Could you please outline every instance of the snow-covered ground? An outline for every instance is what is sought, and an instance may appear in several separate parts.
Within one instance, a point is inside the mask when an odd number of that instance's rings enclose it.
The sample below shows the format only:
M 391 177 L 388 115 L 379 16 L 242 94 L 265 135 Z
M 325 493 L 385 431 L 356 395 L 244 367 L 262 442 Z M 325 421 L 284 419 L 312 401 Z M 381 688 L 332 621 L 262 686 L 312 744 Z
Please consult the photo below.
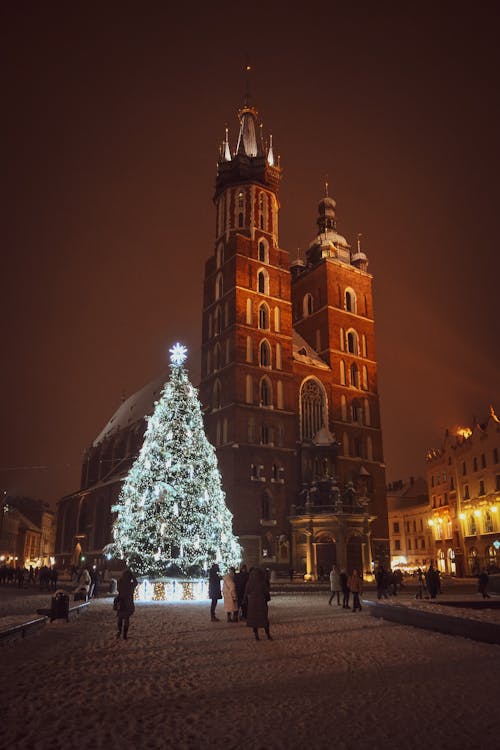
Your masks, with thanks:
M 369 616 L 366 606 L 360 614 L 327 605 L 328 594 L 276 595 L 270 603 L 272 641 L 254 639 L 251 630 L 242 623 L 210 622 L 208 603 L 138 604 L 127 641 L 115 639 L 115 619 L 110 598 L 94 600 L 84 613 L 68 623 L 57 620 L 29 638 L 4 644 L 0 649 L 4 721 L 0 723 L 0 747 L 12 750 L 56 750 L 69 747 L 88 748 L 246 749 L 262 750 L 306 748 L 351 750 L 399 748 L 477 748 L 497 746 L 500 729 L 500 717 L 496 708 L 499 695 L 500 647 L 395 624 Z M 435 606 L 425 601 L 417 606 Z

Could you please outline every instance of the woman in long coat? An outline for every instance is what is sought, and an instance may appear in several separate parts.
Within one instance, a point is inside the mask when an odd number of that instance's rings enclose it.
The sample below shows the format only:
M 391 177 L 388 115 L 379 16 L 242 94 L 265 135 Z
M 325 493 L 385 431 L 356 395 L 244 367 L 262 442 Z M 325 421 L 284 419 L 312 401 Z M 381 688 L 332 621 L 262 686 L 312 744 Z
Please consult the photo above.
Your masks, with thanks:
M 211 616 L 211 621 L 215 622 L 219 621 L 215 614 L 215 612 L 218 600 L 222 598 L 219 571 L 219 567 L 217 563 L 213 563 L 209 572 L 209 578 L 208 591 L 211 602 L 211 606 L 210 610 Z
M 127 635 L 129 627 L 129 619 L 135 611 L 134 598 L 134 592 L 138 582 L 136 578 L 129 568 L 126 568 L 119 579 L 117 585 L 119 598 L 117 612 L 117 626 L 118 624 L 117 639 L 121 636 L 123 626 L 123 639 L 127 639 Z
M 236 587 L 235 568 L 231 567 L 228 573 L 224 576 L 222 589 L 223 599 L 223 608 L 227 615 L 227 622 L 238 622 L 238 601 Z
M 272 640 L 269 630 L 268 607 L 268 602 L 270 599 L 270 593 L 269 584 L 264 570 L 258 568 L 254 568 L 250 571 L 245 593 L 245 598 L 247 602 L 247 626 L 252 627 L 256 641 L 259 640 L 258 628 L 264 628 L 267 638 Z

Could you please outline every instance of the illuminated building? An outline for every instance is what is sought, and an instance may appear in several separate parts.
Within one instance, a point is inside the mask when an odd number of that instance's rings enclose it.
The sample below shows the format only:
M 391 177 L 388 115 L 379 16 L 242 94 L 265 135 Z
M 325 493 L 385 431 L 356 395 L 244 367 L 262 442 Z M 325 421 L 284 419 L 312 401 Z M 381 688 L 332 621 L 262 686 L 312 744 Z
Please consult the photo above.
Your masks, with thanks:
M 393 568 L 398 567 L 410 571 L 426 567 L 434 560 L 435 553 L 433 536 L 428 523 L 429 517 L 429 498 L 425 479 L 412 477 L 408 482 L 398 481 L 390 483 L 387 488 L 387 501 L 391 556 L 391 564 Z
M 213 253 L 206 262 L 202 308 L 202 354 L 200 392 L 208 438 L 216 447 L 228 505 L 234 517 L 234 531 L 240 538 L 247 565 L 264 565 L 287 573 L 290 568 L 313 579 L 321 568 L 326 574 L 333 562 L 348 568 L 370 569 L 373 560 L 389 561 L 389 548 L 384 465 L 377 379 L 372 282 L 366 255 L 358 238 L 354 249 L 337 230 L 336 203 L 326 190 L 318 205 L 317 230 L 302 259 L 290 260 L 288 251 L 279 246 L 278 222 L 281 169 L 271 142 L 264 144 L 255 109 L 247 101 L 239 113 L 239 137 L 232 152 L 227 131 L 218 162 L 214 200 L 216 229 Z M 111 508 L 144 434 L 144 414 L 149 414 L 165 376 L 124 402 L 85 455 L 80 491 L 60 500 L 57 550 L 61 564 L 78 564 L 82 553 L 97 563 L 111 531 Z
M 452 432 L 446 431 L 442 448 L 429 451 L 426 457 L 430 502 L 429 524 L 432 529 L 435 547 L 435 558 L 440 569 L 444 572 L 460 575 L 477 575 L 484 567 L 493 570 L 500 569 L 500 422 L 491 406 L 488 418 L 482 425 L 475 420 L 472 428 L 459 428 Z

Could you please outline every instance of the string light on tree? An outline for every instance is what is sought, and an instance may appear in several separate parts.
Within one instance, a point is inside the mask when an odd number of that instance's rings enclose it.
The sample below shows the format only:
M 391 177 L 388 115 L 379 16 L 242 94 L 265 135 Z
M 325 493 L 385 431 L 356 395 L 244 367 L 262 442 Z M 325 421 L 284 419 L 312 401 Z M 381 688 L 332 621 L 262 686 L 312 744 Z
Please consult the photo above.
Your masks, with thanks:
M 156 578 L 176 576 L 196 578 L 215 561 L 226 567 L 240 562 L 241 548 L 232 531 L 232 515 L 226 505 L 214 448 L 207 440 L 204 430 L 201 408 L 196 389 L 191 384 L 184 366 L 188 349 L 178 342 L 170 350 L 171 373 L 152 414 L 148 419 L 143 445 L 124 482 L 118 501 L 112 510 L 117 514 L 113 527 L 113 541 L 107 548 L 108 552 L 125 561 L 138 575 Z

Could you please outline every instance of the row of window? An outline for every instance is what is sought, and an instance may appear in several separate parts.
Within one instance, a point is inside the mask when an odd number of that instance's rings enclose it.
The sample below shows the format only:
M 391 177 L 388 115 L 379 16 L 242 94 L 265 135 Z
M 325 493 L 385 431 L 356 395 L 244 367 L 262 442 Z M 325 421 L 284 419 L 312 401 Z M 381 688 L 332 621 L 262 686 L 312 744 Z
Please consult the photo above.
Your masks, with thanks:
M 337 303 L 337 307 L 354 314 L 368 316 L 368 301 L 366 295 L 363 296 L 363 300 L 360 300 L 354 289 L 348 287 L 343 290 L 337 284 L 337 290 L 338 294 Z M 316 294 L 309 292 L 305 293 L 301 300 L 297 300 L 294 304 L 293 312 L 294 320 L 298 320 L 302 318 L 306 318 L 322 308 L 329 301 L 323 297 L 322 290 L 318 289 Z
M 229 228 L 242 228 L 249 225 L 250 217 L 248 214 L 248 203 L 245 199 L 245 193 L 241 188 L 224 192 L 219 198 L 216 209 L 216 233 L 219 237 L 226 229 L 226 222 L 229 218 Z M 270 194 L 260 190 L 257 195 L 257 215 L 253 217 L 256 226 L 262 230 L 272 232 L 277 223 L 277 207 Z M 234 210 L 232 216 L 227 214 L 232 201 L 234 201 Z
M 476 472 L 487 467 L 486 456 L 483 452 L 478 460 L 478 457 L 473 457 L 472 462 L 472 471 Z M 493 463 L 497 465 L 499 461 L 498 448 L 493 448 Z M 464 477 L 467 473 L 467 462 L 464 460 L 462 463 L 462 474 Z
M 490 510 L 481 511 L 477 509 L 461 515 L 461 520 L 464 522 L 464 534 L 467 536 L 474 536 L 483 533 L 494 533 L 498 528 L 498 513 L 494 513 Z M 462 519 L 462 515 L 466 517 Z
M 478 485 L 478 491 L 477 496 L 480 497 L 486 495 L 485 479 L 480 479 Z M 469 482 L 463 485 L 463 499 L 468 500 L 471 498 Z M 497 474 L 495 478 L 495 486 L 492 491 L 496 492 L 500 492 L 500 474 Z
M 250 471 L 250 479 L 254 481 L 266 482 L 266 477 L 264 471 L 264 466 L 260 464 L 251 464 Z M 271 470 L 270 481 L 273 483 L 284 483 L 284 469 L 279 463 L 272 463 Z
M 406 549 L 409 551 L 413 550 L 418 551 L 418 549 L 422 550 L 426 550 L 426 541 L 424 537 L 420 538 L 416 538 L 412 541 L 411 537 L 407 539 L 407 544 Z M 394 551 L 401 551 L 401 539 L 394 539 Z
M 343 307 L 345 311 L 357 314 L 358 310 L 358 305 L 356 292 L 351 288 L 349 287 L 344 290 L 343 299 Z M 313 294 L 307 291 L 302 300 L 302 317 L 305 318 L 313 314 L 315 310 L 315 300 Z M 366 296 L 365 298 L 365 308 L 366 306 Z M 321 304 L 317 306 L 320 308 Z
M 257 325 L 260 330 L 271 330 L 271 314 L 269 306 L 266 302 L 261 302 L 257 309 Z M 246 304 L 246 310 L 245 323 L 248 325 L 254 325 L 254 304 L 252 299 L 248 297 Z M 275 305 L 274 312 L 274 330 L 279 333 L 281 329 L 281 312 L 279 307 Z

